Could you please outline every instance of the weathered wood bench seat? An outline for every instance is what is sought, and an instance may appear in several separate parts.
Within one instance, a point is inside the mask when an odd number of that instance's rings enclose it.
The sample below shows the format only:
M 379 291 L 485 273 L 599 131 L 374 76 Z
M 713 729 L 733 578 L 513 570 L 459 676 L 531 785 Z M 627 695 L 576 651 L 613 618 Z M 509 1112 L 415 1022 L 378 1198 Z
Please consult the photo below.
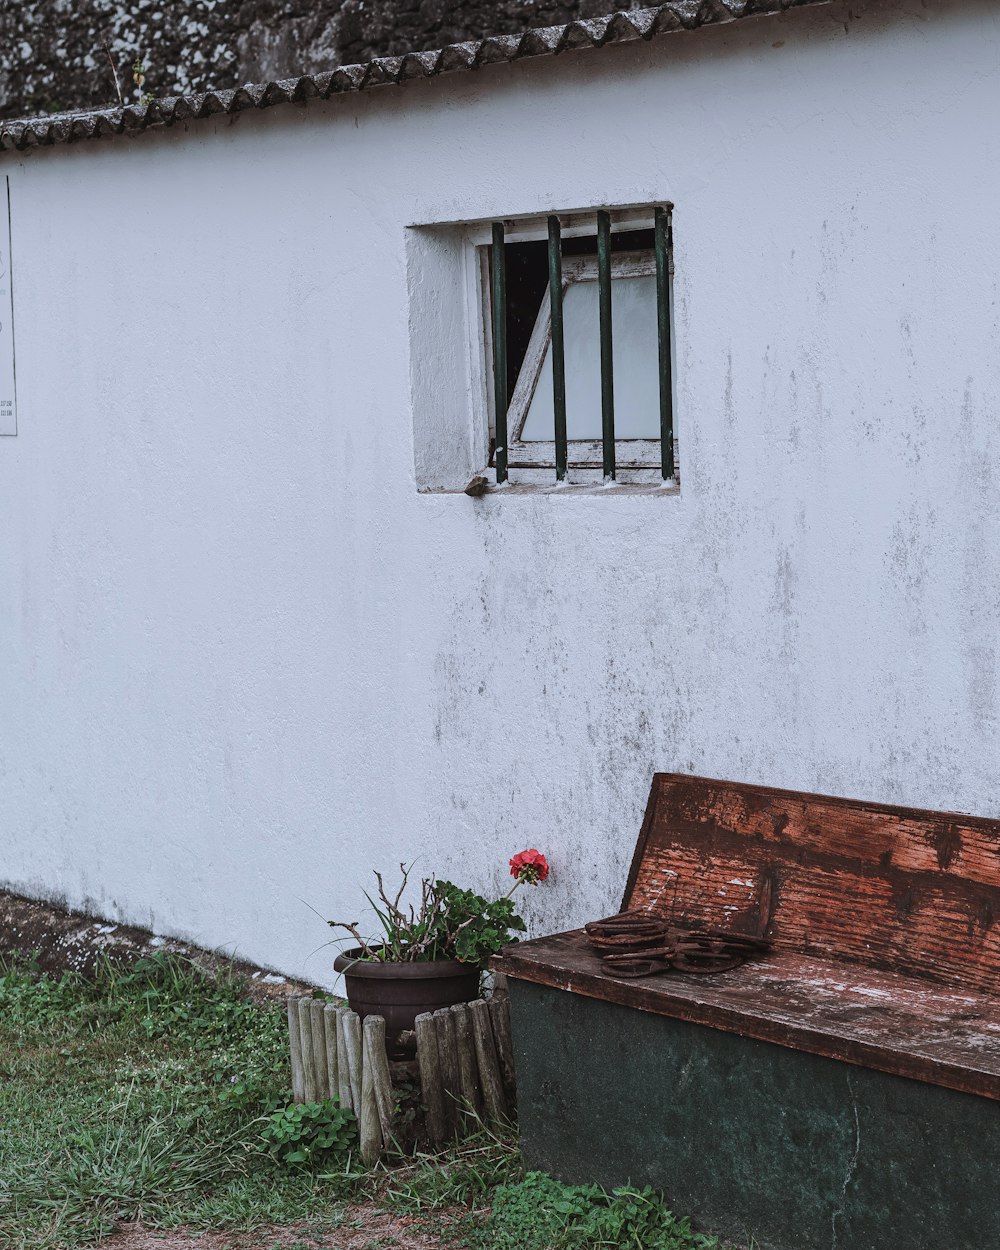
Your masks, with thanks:
M 600 960 L 585 947 L 578 931 L 528 943 L 506 956 L 503 967 L 510 976 L 868 1067 L 1000 1100 L 1000 1003 L 983 995 L 947 992 L 924 982 L 820 960 L 785 954 L 716 976 L 675 975 L 664 985 L 668 973 L 641 980 L 611 980 L 599 969 Z
M 656 776 L 622 906 L 670 915 L 682 923 L 750 931 L 760 923 L 758 901 L 768 881 L 773 892 L 765 929 L 774 942 L 772 956 L 715 977 L 666 973 L 635 981 L 608 976 L 580 930 L 521 944 L 507 951 L 503 968 L 509 975 L 1000 1100 L 1000 845 L 1000 825 L 988 820 L 822 797 L 660 773 Z
M 525 1033 L 548 1010 L 541 1033 L 558 1018 L 610 1034 L 598 1047 L 607 1063 L 645 1064 L 654 1025 L 636 1023 L 626 1014 L 530 997 L 527 986 L 541 987 L 677 1023 L 664 1044 L 688 1055 L 687 1066 L 649 1068 L 657 1084 L 672 1072 L 689 1072 L 691 1055 L 713 1054 L 717 1071 L 697 1092 L 650 1090 L 649 1098 L 726 1124 L 732 1107 L 764 1124 L 774 1112 L 719 1075 L 743 1061 L 733 1043 L 711 1040 L 721 1033 L 769 1045 L 755 1051 L 756 1072 L 773 1071 L 776 1090 L 786 1081 L 799 1090 L 772 1125 L 780 1135 L 799 1117 L 810 1124 L 809 1088 L 857 1090 L 859 1077 L 838 1084 L 842 1064 L 869 1070 L 864 1087 L 870 1107 L 885 1104 L 885 1140 L 872 1146 L 903 1189 L 946 1160 L 899 1158 L 906 1135 L 932 1131 L 939 1111 L 951 1154 L 964 1152 L 961 1134 L 968 1125 L 970 1158 L 952 1159 L 951 1194 L 960 1195 L 968 1219 L 982 1183 L 987 1188 L 991 1227 L 1000 1237 L 1000 1111 L 991 1100 L 1000 1100 L 1000 823 L 968 816 L 916 810 L 683 776 L 656 775 L 622 905 L 670 917 L 676 924 L 768 933 L 773 953 L 717 976 L 663 972 L 637 981 L 610 976 L 579 930 L 508 947 L 500 965 L 513 983 L 515 1036 L 542 1103 L 557 1087 L 563 1134 L 583 1131 L 568 1109 L 568 1083 L 554 1074 Z M 854 1198 L 850 1170 L 842 1192 L 828 1194 L 812 1234 L 801 1220 L 796 1241 L 772 1223 L 749 1178 L 741 1191 L 761 1246 L 836 1245 L 839 1218 L 843 1246 L 932 1246 L 927 1222 L 939 1218 L 949 1247 L 966 1245 L 944 1197 L 907 1242 L 897 1222 L 880 1242 L 870 1196 Z M 664 1173 L 627 1149 L 610 1157 L 611 1183 L 625 1179 L 663 1181 Z M 699 1164 L 696 1157 L 667 1169 L 668 1179 L 690 1172 L 689 1210 L 699 1211 Z M 832 1158 L 826 1181 L 814 1155 L 802 1185 L 833 1184 L 842 1162 Z M 850 1135 L 849 1100 L 831 1096 L 825 1110 Z M 541 1153 L 529 1163 L 560 1169 L 559 1151 L 540 1130 Z M 802 1150 L 788 1143 L 789 1156 L 777 1150 L 785 1177 L 795 1175 Z M 600 1156 L 592 1146 L 563 1172 L 583 1175 L 583 1159 Z M 726 1232 L 710 1200 L 702 1204 L 710 1224 Z M 859 1146 L 846 1142 L 846 1161 L 857 1165 Z M 535 1111 L 529 1111 L 526 1140 L 530 1152 Z M 645 1096 L 629 1115 L 648 1115 Z M 914 1210 L 925 1200 L 899 1195 Z M 911 1117 L 927 1112 L 926 1123 L 915 1126 Z M 833 1241 L 822 1238 L 832 1216 Z

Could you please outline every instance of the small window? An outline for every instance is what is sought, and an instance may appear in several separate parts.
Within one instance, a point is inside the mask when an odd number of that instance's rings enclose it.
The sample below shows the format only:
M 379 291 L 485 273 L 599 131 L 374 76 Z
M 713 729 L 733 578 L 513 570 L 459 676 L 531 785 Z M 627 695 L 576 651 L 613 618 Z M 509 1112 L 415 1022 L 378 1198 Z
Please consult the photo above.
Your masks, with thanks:
M 530 223 L 495 223 L 483 265 L 493 390 L 493 464 L 497 481 L 660 481 L 675 486 L 679 479 L 673 415 L 672 224 L 669 206 L 643 213 L 650 226 L 636 229 L 634 210 L 615 226 L 604 211 L 589 220 L 548 218 L 545 239 L 528 237 Z

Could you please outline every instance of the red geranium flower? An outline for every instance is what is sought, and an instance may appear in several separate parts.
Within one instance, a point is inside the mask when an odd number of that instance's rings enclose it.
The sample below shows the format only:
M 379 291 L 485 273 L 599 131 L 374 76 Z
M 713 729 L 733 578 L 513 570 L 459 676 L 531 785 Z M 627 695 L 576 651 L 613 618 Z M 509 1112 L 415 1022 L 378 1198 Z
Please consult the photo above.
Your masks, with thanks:
M 534 885 L 544 880 L 549 876 L 550 869 L 545 856 L 532 847 L 517 854 L 509 861 L 511 874 L 519 882 Z

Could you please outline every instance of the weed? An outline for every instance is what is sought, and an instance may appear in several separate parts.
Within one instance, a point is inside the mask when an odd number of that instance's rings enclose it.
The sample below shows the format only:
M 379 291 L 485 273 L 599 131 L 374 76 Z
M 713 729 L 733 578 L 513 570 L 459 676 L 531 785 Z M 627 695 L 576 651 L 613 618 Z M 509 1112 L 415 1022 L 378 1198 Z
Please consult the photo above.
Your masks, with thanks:
M 687 1220 L 678 1220 L 651 1189 L 620 1188 L 610 1193 L 597 1185 L 567 1186 L 544 1174 L 532 1171 L 516 1182 L 499 1186 L 494 1192 L 492 1209 L 482 1232 L 491 1250 L 594 1250 L 598 1247 L 614 1247 L 626 1250 L 712 1250 L 719 1244 L 714 1240 L 693 1233 Z
M 339 1157 L 348 1156 L 357 1141 L 357 1125 L 353 1112 L 341 1106 L 337 1100 L 331 1099 L 319 1102 L 288 1105 L 270 1116 L 261 1134 L 273 1158 L 288 1166 L 317 1167 Z

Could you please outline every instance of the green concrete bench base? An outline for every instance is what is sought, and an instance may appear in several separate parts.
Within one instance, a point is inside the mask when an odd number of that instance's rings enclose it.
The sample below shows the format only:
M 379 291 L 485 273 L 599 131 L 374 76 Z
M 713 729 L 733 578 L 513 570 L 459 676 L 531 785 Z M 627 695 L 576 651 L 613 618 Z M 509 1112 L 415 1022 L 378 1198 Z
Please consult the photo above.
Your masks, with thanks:
M 759 1250 L 991 1250 L 1000 1245 L 1000 1105 L 991 1100 L 512 978 L 509 983 L 519 1087 L 519 1114 L 524 1164 L 572 1183 L 652 1185 L 701 1230 L 713 1232 L 741 1249 L 756 1244 Z

